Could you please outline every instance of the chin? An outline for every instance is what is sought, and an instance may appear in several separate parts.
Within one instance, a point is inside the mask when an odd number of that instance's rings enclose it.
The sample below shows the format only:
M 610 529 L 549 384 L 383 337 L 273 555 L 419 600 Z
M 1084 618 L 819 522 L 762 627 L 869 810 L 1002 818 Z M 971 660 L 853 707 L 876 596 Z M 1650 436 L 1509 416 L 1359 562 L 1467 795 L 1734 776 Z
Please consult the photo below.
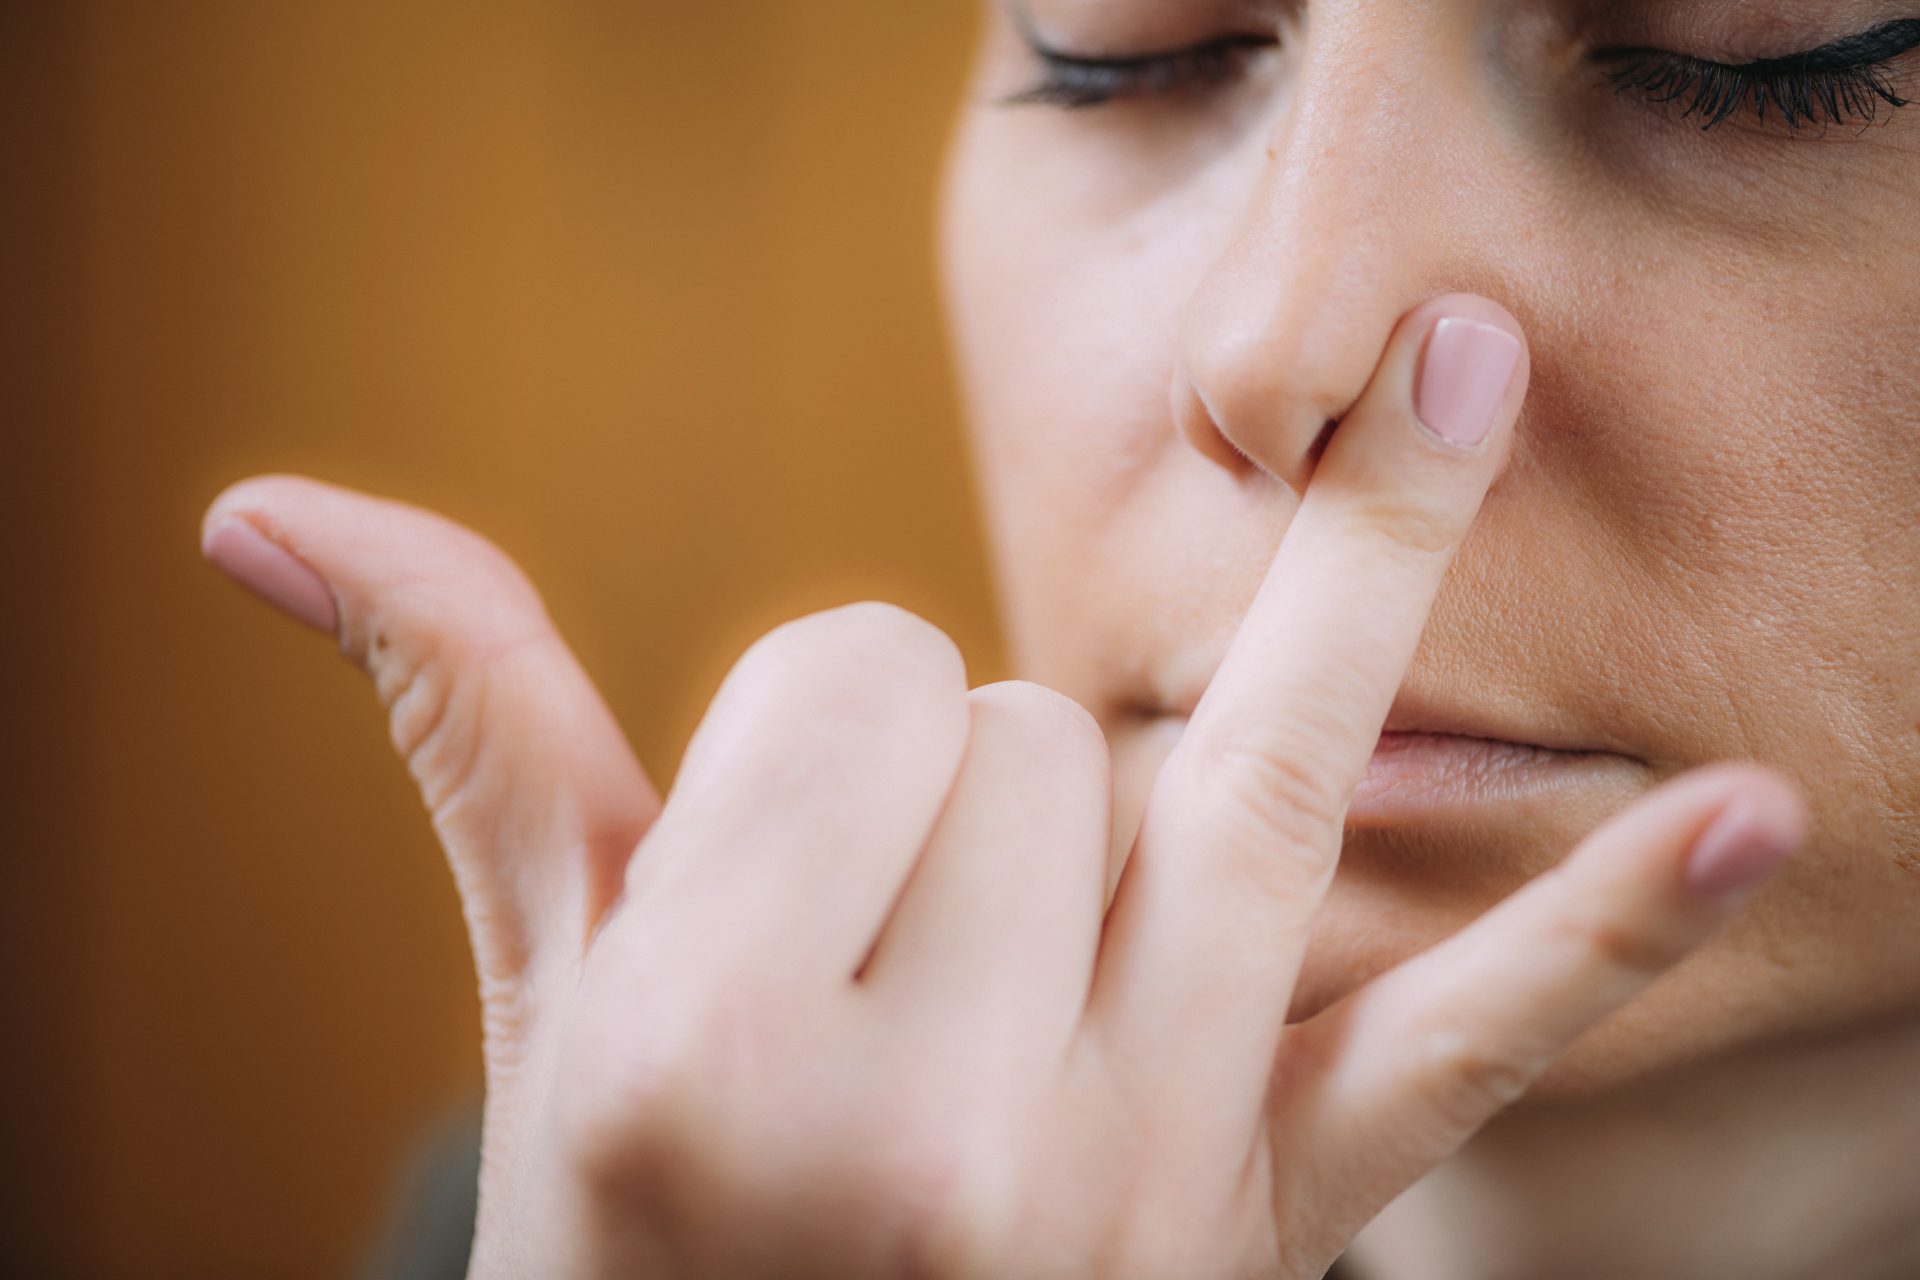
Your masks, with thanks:
M 1412 855 L 1413 837 L 1370 833 L 1362 843 L 1351 840 L 1341 868 L 1316 919 L 1305 962 L 1288 1011 L 1288 1022 L 1303 1022 L 1386 971 L 1467 927 L 1507 891 L 1482 865 L 1480 877 L 1442 877 L 1433 863 L 1426 864 L 1429 875 L 1413 884 L 1390 875 Z M 1715 962 L 1711 943 L 1575 1041 L 1534 1084 L 1516 1108 L 1590 1101 L 1677 1070 L 1709 1063 L 1716 1055 L 1749 1042 L 1727 1004 L 1709 998 L 1712 978 L 1701 971 Z
M 1313 926 L 1304 966 L 1289 1006 L 1288 1022 L 1304 1021 L 1385 971 L 1470 926 L 1483 913 L 1571 852 L 1585 835 L 1660 781 L 1649 769 L 1613 762 L 1596 769 L 1584 764 L 1575 785 L 1558 785 L 1533 794 L 1513 792 L 1463 797 L 1430 794 L 1390 812 L 1383 805 L 1346 831 L 1340 864 Z M 1785 1010 L 1757 1011 L 1738 993 L 1744 982 L 1744 954 L 1724 937 L 1690 956 L 1650 988 L 1582 1036 L 1541 1076 L 1516 1108 L 1586 1100 L 1751 1046 L 1777 1028 Z M 1114 834 L 1131 837 L 1148 786 L 1183 727 L 1179 720 L 1160 718 L 1125 724 L 1112 734 L 1119 807 Z

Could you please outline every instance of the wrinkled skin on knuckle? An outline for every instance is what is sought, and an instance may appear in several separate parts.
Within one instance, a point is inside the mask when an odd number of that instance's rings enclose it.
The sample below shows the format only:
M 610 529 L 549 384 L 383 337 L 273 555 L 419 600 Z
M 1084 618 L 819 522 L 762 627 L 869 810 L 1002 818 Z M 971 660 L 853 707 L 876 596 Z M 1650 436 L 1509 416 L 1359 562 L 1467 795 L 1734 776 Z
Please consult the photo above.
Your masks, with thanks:
M 479 975 L 482 1040 L 490 1071 L 518 1075 L 523 1069 L 531 1047 L 531 1034 L 540 1010 L 530 984 L 521 980 L 520 968 L 498 974 L 489 973 L 483 968 Z M 470 927 L 490 927 L 472 919 L 474 913 L 469 911 Z
M 1556 931 L 1572 947 L 1596 958 L 1610 970 L 1623 972 L 1636 980 L 1651 979 L 1671 967 L 1685 950 L 1684 940 L 1670 936 L 1652 923 L 1622 918 L 1617 914 L 1603 910 L 1563 914 L 1555 920 Z
M 435 517 L 439 527 L 430 541 L 441 544 L 428 557 L 439 566 L 430 577 L 424 573 L 388 582 L 365 615 L 352 621 L 347 643 L 355 659 L 378 679 L 384 665 L 395 665 L 403 671 L 432 656 L 431 650 L 445 650 L 448 658 L 484 663 L 490 648 L 516 644 L 527 631 L 552 627 L 542 597 L 531 579 L 510 555 L 475 530 Z
M 485 662 L 450 656 L 456 646 L 437 634 L 423 633 L 406 645 L 382 643 L 378 669 L 388 710 L 388 737 L 415 783 L 455 878 L 489 1009 L 495 989 L 520 976 L 534 943 L 525 932 L 513 867 L 503 858 L 502 806 L 517 780 L 509 775 L 511 754 L 488 722 L 504 667 L 542 637 L 530 633 L 519 647 L 495 647 Z
M 1429 1111 L 1441 1126 L 1443 1136 L 1463 1138 L 1494 1114 L 1522 1097 L 1552 1060 L 1548 1048 L 1523 1043 L 1519 1036 L 1500 1043 L 1489 1042 L 1453 1025 L 1428 1028 L 1416 1038 L 1412 1047 L 1422 1065 L 1417 1077 Z
M 448 659 L 446 642 L 430 634 L 400 644 L 378 629 L 371 638 L 369 652 L 380 695 L 388 710 L 390 741 L 424 794 L 428 809 L 438 811 L 449 794 L 461 788 L 470 774 L 478 736 L 478 695 L 471 680 L 462 685 L 457 665 Z
M 1469 519 L 1445 493 L 1386 490 L 1344 494 L 1339 519 L 1350 535 L 1364 544 L 1381 544 L 1418 563 L 1450 555 L 1463 536 Z
M 1270 859 L 1316 867 L 1325 860 L 1325 843 L 1340 830 L 1349 798 L 1333 772 L 1318 759 L 1296 725 L 1281 729 L 1244 725 L 1221 728 L 1182 760 L 1180 776 L 1194 818 L 1230 846 L 1255 853 L 1264 862 Z
M 499 671 L 527 650 L 555 640 L 554 627 L 531 584 L 502 552 L 493 551 L 485 586 L 465 582 L 460 589 L 467 598 L 459 607 L 447 604 L 442 584 L 425 582 L 391 591 L 378 612 L 365 620 L 363 665 L 371 676 L 388 715 L 390 740 L 420 787 L 430 810 L 437 812 L 468 786 L 478 769 L 489 693 Z M 474 608 L 483 607 L 498 617 L 475 618 Z

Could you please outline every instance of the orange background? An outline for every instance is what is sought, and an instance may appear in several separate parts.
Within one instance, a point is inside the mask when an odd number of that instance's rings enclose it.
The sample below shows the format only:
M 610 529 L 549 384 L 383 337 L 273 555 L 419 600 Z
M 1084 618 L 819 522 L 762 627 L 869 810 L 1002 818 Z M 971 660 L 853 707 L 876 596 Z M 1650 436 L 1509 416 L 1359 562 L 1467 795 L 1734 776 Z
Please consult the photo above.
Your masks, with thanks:
M 199 560 L 198 517 L 224 483 L 260 471 L 292 470 L 426 504 L 483 530 L 521 560 L 661 782 L 725 669 L 752 638 L 782 619 L 863 596 L 898 600 L 955 634 L 979 683 L 1004 675 L 932 293 L 928 234 L 935 165 L 971 32 L 966 0 L 225 0 L 12 0 L 0 4 L 0 288 L 4 298 L 5 817 L 0 832 L 0 995 L 5 996 L 2 1272 L 40 1277 L 322 1277 L 348 1272 L 378 1230 L 406 1151 L 478 1088 L 476 1009 L 457 905 L 424 812 L 390 747 L 373 693 L 328 645 L 255 604 Z

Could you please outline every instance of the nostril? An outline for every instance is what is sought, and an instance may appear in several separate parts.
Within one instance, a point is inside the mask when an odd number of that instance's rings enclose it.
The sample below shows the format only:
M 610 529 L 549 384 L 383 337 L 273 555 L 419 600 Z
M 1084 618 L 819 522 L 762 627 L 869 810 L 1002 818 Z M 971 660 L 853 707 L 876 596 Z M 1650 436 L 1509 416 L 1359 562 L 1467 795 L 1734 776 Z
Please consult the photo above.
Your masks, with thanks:
M 1176 428 L 1199 453 L 1230 473 L 1238 475 L 1247 470 L 1262 470 L 1227 433 L 1224 425 L 1198 382 L 1182 372 L 1174 379 L 1173 410 Z

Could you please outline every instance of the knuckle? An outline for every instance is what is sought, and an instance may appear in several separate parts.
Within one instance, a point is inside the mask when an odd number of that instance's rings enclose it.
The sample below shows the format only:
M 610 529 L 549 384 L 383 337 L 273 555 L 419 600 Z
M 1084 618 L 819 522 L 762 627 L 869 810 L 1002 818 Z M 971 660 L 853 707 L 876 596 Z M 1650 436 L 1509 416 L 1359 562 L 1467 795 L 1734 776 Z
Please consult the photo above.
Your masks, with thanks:
M 992 682 L 971 690 L 969 696 L 976 710 L 1003 717 L 1020 730 L 1039 740 L 1039 744 L 1056 750 L 1063 746 L 1105 749 L 1105 736 L 1095 716 L 1079 702 L 1056 690 L 1036 682 L 1015 679 Z
M 754 642 L 740 660 L 739 666 L 763 675 L 798 696 L 845 708 L 869 704 L 879 711 L 904 694 L 937 689 L 965 690 L 964 661 L 956 643 L 936 626 L 908 610 L 886 602 L 863 601 L 806 615 L 780 624 Z
M 689 1082 L 697 1077 L 691 1045 L 655 1035 L 636 1045 L 628 1037 L 612 1037 L 603 1025 L 571 1038 L 566 1087 L 552 1091 L 553 1122 L 557 1143 L 587 1185 L 612 1193 L 637 1191 L 684 1161 L 682 1135 L 695 1131 Z
M 410 763 L 440 729 L 453 694 L 447 643 L 435 633 L 390 628 L 387 617 L 372 619 L 367 640 L 367 652 L 378 695 L 389 713 L 389 728 L 394 747 Z
M 1023 1163 L 1012 1131 L 970 1103 L 954 1108 L 954 1098 L 921 1094 L 905 1108 L 895 1108 L 868 1133 L 876 1135 L 862 1145 L 867 1154 L 859 1158 L 860 1186 L 880 1197 L 881 1219 L 889 1226 L 893 1241 L 892 1274 L 936 1279 L 1008 1274 L 1006 1265 L 1016 1254 L 1024 1216 L 1018 1189 L 1027 1183 L 1025 1170 L 1009 1174 Z
M 595 1184 L 631 1189 L 652 1179 L 680 1176 L 709 1158 L 701 1153 L 722 1146 L 719 1134 L 742 1100 L 760 1096 L 779 1075 L 778 1063 L 787 1052 L 787 1025 L 778 1002 L 749 983 L 735 981 L 649 1003 L 647 1018 L 632 1018 L 625 1001 L 597 1004 L 594 1015 L 572 1025 L 565 1048 L 566 1088 L 554 1090 L 557 1129 L 576 1166 Z
M 370 675 L 388 717 L 389 739 L 419 784 L 429 809 L 438 813 L 469 787 L 484 755 L 484 726 L 490 686 L 498 668 L 510 658 L 554 637 L 553 624 L 533 583 L 509 555 L 479 533 L 434 515 L 430 558 L 439 568 L 388 585 L 348 627 L 348 654 Z
M 1451 552 L 1463 535 L 1467 524 L 1454 503 L 1447 503 L 1443 486 L 1427 488 L 1408 487 L 1351 494 L 1346 501 L 1346 523 L 1356 532 L 1381 542 L 1398 551 L 1424 560 Z
M 468 573 L 481 581 L 484 599 L 513 607 L 516 611 L 543 610 L 539 592 L 530 578 L 515 559 L 490 538 L 467 526 L 442 518 L 446 537 Z
M 398 635 L 376 625 L 368 642 L 377 689 L 388 712 L 389 739 L 419 786 L 428 809 L 438 816 L 471 787 L 485 762 L 487 712 L 494 673 L 510 656 L 546 639 L 551 632 L 543 617 L 539 625 L 486 644 L 476 644 L 471 637 L 421 627 Z
M 981 1228 L 967 1208 L 966 1174 L 952 1143 L 923 1139 L 890 1142 L 862 1161 L 856 1194 L 868 1203 L 881 1205 L 895 1237 L 897 1273 L 931 1279 L 976 1274 L 984 1248 Z
M 1455 1026 L 1446 1026 L 1427 1031 L 1419 1045 L 1427 1102 L 1454 1132 L 1475 1129 L 1495 1113 L 1521 1098 L 1547 1064 L 1546 1054 L 1513 1046 L 1488 1043 Z
M 886 601 L 865 600 L 832 608 L 800 619 L 794 624 L 816 634 L 820 643 L 852 659 L 897 669 L 924 668 L 930 675 L 964 671 L 963 659 L 955 642 L 937 626 L 909 610 Z
M 1562 933 L 1609 968 L 1647 976 L 1658 974 L 1671 966 L 1677 958 L 1674 946 L 1654 931 L 1636 922 L 1601 913 L 1583 913 L 1562 918 L 1559 926 Z
M 1275 843 L 1321 858 L 1323 845 L 1341 826 L 1348 796 L 1331 769 L 1298 735 L 1269 729 L 1239 727 L 1218 731 L 1185 759 L 1186 780 L 1206 821 L 1231 842 L 1267 853 Z
M 482 534 L 439 515 L 419 513 L 426 526 L 410 535 L 417 558 L 428 568 L 388 581 L 353 629 L 348 648 L 378 679 L 384 666 L 406 662 L 422 650 L 467 664 L 484 664 L 496 650 L 514 647 L 528 634 L 551 626 L 543 599 L 530 578 L 512 557 Z

